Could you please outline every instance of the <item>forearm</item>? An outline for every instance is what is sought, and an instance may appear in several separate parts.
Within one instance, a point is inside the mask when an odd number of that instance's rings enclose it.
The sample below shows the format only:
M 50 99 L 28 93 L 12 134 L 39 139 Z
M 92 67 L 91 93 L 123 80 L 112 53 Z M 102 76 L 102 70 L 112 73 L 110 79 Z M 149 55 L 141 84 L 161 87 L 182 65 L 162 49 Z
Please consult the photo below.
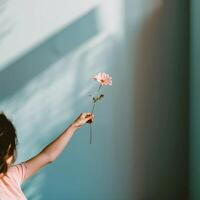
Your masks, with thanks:
M 47 155 L 49 159 L 50 162 L 54 161 L 61 153 L 65 148 L 73 135 L 78 128 L 73 124 L 74 123 L 70 124 L 68 128 L 67 128 L 53 141 L 43 149 L 41 153 L 43 153 Z
M 81 113 L 79 117 L 71 124 L 54 140 L 48 145 L 38 154 L 30 159 L 25 161 L 26 166 L 27 170 L 25 177 L 25 179 L 29 178 L 31 176 L 35 173 L 41 168 L 55 160 L 62 152 L 66 146 L 77 129 L 78 129 L 89 120 L 93 120 L 93 118 L 94 116 L 89 113 Z

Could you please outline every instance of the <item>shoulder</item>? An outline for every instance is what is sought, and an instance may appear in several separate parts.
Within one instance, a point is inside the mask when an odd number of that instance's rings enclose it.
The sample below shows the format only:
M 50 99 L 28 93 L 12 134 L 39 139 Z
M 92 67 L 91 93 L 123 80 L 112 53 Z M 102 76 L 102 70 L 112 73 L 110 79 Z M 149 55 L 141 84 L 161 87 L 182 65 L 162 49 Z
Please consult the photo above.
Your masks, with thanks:
M 18 184 L 22 184 L 25 179 L 27 170 L 27 167 L 25 162 L 21 162 L 23 163 L 16 164 L 9 167 L 7 172 L 7 176 L 11 178 L 15 179 L 15 180 Z

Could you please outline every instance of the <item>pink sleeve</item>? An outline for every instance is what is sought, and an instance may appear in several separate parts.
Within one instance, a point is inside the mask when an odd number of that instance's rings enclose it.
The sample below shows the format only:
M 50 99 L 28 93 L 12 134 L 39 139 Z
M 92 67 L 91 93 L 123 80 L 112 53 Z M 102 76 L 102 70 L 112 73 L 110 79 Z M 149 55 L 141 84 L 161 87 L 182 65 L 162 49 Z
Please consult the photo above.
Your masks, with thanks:
M 20 185 L 22 184 L 25 179 L 27 171 L 27 167 L 25 163 L 23 162 L 21 163 L 20 163 L 16 165 L 11 166 L 8 170 L 8 175 L 14 179 L 15 179 L 16 182 Z

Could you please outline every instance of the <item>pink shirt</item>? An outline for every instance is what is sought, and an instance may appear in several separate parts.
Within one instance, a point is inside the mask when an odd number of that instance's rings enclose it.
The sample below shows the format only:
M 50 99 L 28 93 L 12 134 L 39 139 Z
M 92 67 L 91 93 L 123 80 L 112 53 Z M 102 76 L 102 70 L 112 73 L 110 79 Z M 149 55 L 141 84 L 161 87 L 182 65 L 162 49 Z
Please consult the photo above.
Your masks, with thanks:
M 8 168 L 7 175 L 1 178 L 0 179 L 0 200 L 27 200 L 24 194 L 21 189 L 21 185 L 23 182 L 24 181 L 27 169 L 26 164 L 24 163 L 19 163 L 21 164 L 14 165 Z

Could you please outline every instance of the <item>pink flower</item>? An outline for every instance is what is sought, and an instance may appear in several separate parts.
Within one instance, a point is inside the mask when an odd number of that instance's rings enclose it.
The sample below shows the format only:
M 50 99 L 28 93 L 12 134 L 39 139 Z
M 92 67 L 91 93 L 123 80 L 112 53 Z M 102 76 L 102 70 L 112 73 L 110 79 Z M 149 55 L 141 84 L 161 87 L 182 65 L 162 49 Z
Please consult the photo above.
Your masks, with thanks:
M 99 92 L 102 86 L 105 85 L 112 85 L 112 77 L 108 74 L 107 74 L 104 72 L 100 73 L 98 73 L 98 74 L 92 77 L 92 79 L 93 79 L 100 83 L 100 85 L 98 85 L 98 89 L 97 94 L 96 96 L 88 95 L 91 96 L 92 96 L 93 104 L 92 110 L 91 113 L 93 114 L 96 103 L 97 102 L 103 98 L 104 98 L 104 94 L 100 94 L 99 96 Z M 90 120 L 89 124 L 90 122 L 90 145 L 92 142 L 92 125 Z
M 103 72 L 104 73 L 99 73 L 93 77 L 93 79 L 100 83 L 102 85 L 112 85 L 112 77 L 110 75 Z

